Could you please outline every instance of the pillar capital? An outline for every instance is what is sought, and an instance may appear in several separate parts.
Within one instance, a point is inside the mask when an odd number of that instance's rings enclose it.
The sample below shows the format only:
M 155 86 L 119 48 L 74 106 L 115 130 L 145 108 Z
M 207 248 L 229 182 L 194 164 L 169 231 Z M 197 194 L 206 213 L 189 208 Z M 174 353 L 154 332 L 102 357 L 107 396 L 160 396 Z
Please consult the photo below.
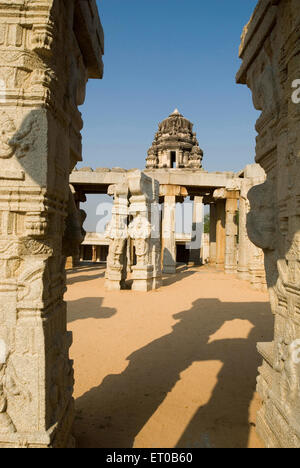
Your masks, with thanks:
M 187 187 L 182 186 L 172 185 L 160 185 L 160 196 L 163 197 L 173 197 L 171 196 L 178 197 L 186 197 L 188 196 L 188 192 L 186 188 Z
M 238 200 L 240 197 L 240 190 L 229 190 L 225 188 L 218 188 L 220 189 L 216 189 L 213 194 L 213 198 L 216 200 L 223 199 L 233 199 Z

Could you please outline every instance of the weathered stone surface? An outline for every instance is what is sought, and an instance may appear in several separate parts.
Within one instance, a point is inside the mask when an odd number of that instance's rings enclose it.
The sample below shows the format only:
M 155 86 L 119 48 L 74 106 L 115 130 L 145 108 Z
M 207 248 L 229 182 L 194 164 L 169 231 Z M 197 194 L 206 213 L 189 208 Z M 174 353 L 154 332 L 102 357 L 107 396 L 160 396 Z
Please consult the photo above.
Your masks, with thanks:
M 238 276 L 242 279 L 250 281 L 254 289 L 266 290 L 266 278 L 264 262 L 264 255 L 262 250 L 251 242 L 248 236 L 246 225 L 250 209 L 250 204 L 248 199 L 248 195 L 251 188 L 264 182 L 266 178 L 266 175 L 263 169 L 257 164 L 247 165 L 243 172 L 243 177 L 241 180 L 241 188 L 239 206 L 239 249 Z
M 49 0 L 31 1 L 20 0 L 0 2 L 0 122 L 1 126 L 0 147 L 0 404 L 0 447 L 65 447 L 73 445 L 71 430 L 73 418 L 73 369 L 68 353 L 72 338 L 66 330 L 66 306 L 62 299 L 65 289 L 65 260 L 71 245 L 62 242 L 68 238 L 67 219 L 75 229 L 74 242 L 79 242 L 81 234 L 81 225 L 69 184 L 69 174 L 81 157 L 81 137 L 82 119 L 77 107 L 83 103 L 87 78 L 91 76 L 102 76 L 101 54 L 94 60 L 101 47 L 98 30 L 100 24 L 95 2 Z M 86 56 L 81 47 L 83 37 L 88 40 L 92 50 Z M 74 24 L 73 19 L 80 14 L 83 24 Z M 94 12 L 94 19 L 89 17 L 91 8 Z
M 159 124 L 159 128 L 152 146 L 148 151 L 147 164 L 147 168 L 151 169 L 164 168 L 181 168 L 202 169 L 203 152 L 200 148 L 195 133 L 193 133 L 193 124 L 182 116 L 177 109 L 165 120 Z
M 217 218 L 216 241 L 217 255 L 216 264 L 218 269 L 222 269 L 224 266 L 225 273 L 236 273 L 237 269 L 237 223 L 236 218 L 237 214 L 239 193 L 240 181 L 234 181 L 234 183 L 229 183 L 227 188 L 218 189 L 214 191 L 213 196 L 216 201 L 217 211 Z
M 215 265 L 216 263 L 217 250 L 216 243 L 216 235 L 217 215 L 216 204 L 211 202 L 210 207 L 210 221 L 209 242 L 209 262 L 211 265 Z
M 299 202 L 300 106 L 294 98 L 294 81 L 300 79 L 300 2 L 291 0 L 260 0 L 252 17 L 243 34 L 240 53 L 243 63 L 237 77 L 238 82 L 249 86 L 252 91 L 255 108 L 263 112 L 255 126 L 258 132 L 256 151 L 256 160 L 264 169 L 267 175 L 266 182 L 251 189 L 248 196 L 250 201 L 251 209 L 248 218 L 248 231 L 250 239 L 259 247 L 264 250 L 267 279 L 271 300 L 271 305 L 275 318 L 274 340 L 270 343 L 260 343 L 258 348 L 263 360 L 258 381 L 258 390 L 264 403 L 258 415 L 257 428 L 267 447 L 300 447 L 300 399 L 299 384 L 300 378 L 299 355 L 300 323 L 299 319 L 300 275 L 299 263 L 300 215 Z
M 203 245 L 204 223 L 204 212 L 203 197 L 194 197 L 193 204 L 193 213 L 192 236 L 192 242 L 190 248 L 190 258 L 189 260 L 191 265 L 202 265 L 203 261 Z
M 161 253 L 160 230 L 159 189 L 159 183 L 137 170 L 128 172 L 125 184 L 111 186 L 107 194 L 114 195 L 114 203 L 112 220 L 108 225 L 106 236 L 110 241 L 106 275 L 106 288 L 112 290 L 125 289 L 128 270 L 132 273 L 133 284 L 132 289 L 138 291 L 147 291 L 159 288 L 161 284 Z M 131 264 L 132 252 L 135 252 L 136 264 Z M 131 220 L 128 226 L 129 219 Z
M 113 185 L 109 187 L 108 194 L 114 196 L 114 205 L 112 211 L 112 219 L 106 229 L 105 237 L 110 240 L 109 254 L 107 259 L 106 282 L 106 288 L 109 290 L 116 290 L 125 289 L 126 285 L 125 283 L 127 274 L 126 253 L 128 238 L 128 190 L 128 184 Z

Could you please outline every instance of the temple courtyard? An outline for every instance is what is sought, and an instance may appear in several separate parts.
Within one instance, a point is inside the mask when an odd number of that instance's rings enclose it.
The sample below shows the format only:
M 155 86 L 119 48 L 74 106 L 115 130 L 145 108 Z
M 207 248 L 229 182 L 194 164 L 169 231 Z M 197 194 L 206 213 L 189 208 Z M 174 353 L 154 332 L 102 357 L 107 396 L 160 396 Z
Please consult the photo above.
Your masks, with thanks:
M 137 293 L 128 290 L 105 292 L 105 266 L 86 263 L 68 272 L 68 291 L 65 298 L 68 302 L 68 329 L 74 333 L 70 357 L 74 360 L 76 413 L 74 432 L 78 447 L 187 448 L 262 448 L 263 446 L 256 433 L 256 415 L 261 403 L 255 390 L 257 369 L 261 362 L 256 346 L 257 342 L 272 341 L 273 321 L 267 293 L 251 289 L 250 282 L 239 280 L 236 276 L 218 272 L 212 267 L 179 267 L 175 276 L 164 276 L 164 287 L 147 293 Z

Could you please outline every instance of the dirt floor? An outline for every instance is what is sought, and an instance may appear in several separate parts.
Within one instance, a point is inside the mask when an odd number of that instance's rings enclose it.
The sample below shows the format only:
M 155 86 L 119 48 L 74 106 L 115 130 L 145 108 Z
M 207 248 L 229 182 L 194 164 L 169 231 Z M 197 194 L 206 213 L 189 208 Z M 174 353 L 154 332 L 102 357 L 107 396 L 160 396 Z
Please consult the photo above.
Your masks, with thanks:
M 257 341 L 272 341 L 273 320 L 266 293 L 254 291 L 246 281 L 205 268 L 179 268 L 177 275 L 164 278 L 164 288 L 149 293 L 119 292 L 106 292 L 104 288 L 104 269 L 92 264 L 69 272 L 67 293 L 69 328 L 73 333 L 74 344 L 71 349 L 71 356 L 74 360 L 75 376 L 76 419 L 74 432 L 78 447 L 113 448 L 202 448 L 261 448 L 262 444 L 255 433 L 255 418 L 260 402 L 255 390 L 257 371 L 260 361 L 256 348 Z

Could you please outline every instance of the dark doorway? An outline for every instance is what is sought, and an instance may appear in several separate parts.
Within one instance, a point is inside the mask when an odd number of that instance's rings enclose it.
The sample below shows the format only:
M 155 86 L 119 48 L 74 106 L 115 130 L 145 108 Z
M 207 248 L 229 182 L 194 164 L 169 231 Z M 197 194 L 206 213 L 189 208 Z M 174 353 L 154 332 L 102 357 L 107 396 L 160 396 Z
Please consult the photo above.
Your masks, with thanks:
M 103 245 L 104 246 L 100 246 L 100 261 L 103 262 L 107 262 L 107 258 L 109 253 L 109 246 Z
M 190 252 L 186 247 L 185 245 L 177 245 L 177 263 L 189 264 L 189 253 Z
M 171 151 L 171 168 L 176 168 L 176 151 Z

